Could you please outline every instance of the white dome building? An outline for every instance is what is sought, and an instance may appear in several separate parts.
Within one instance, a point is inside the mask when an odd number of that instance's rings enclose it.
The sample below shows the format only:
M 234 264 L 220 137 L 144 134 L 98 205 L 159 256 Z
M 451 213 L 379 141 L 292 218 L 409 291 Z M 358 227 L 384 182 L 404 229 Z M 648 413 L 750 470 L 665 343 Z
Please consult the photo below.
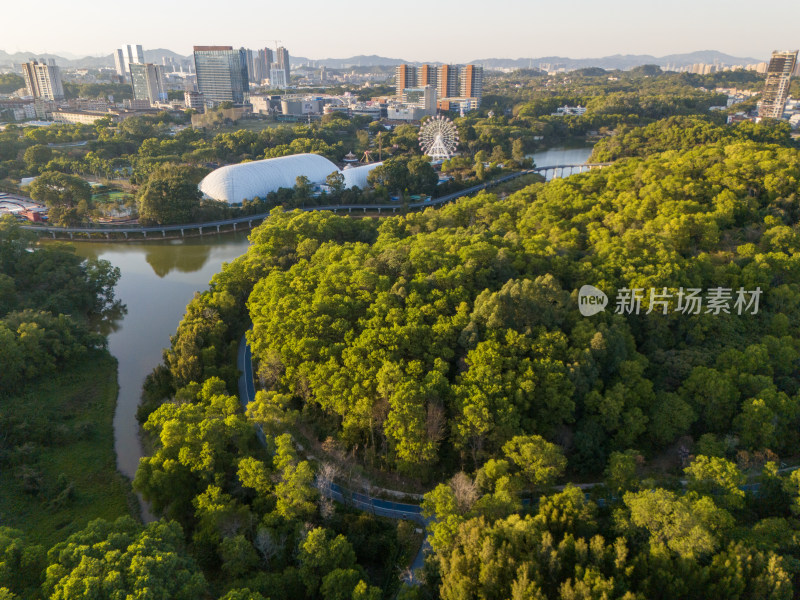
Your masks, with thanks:
M 345 185 L 346 188 L 358 187 L 365 190 L 368 186 L 367 177 L 370 171 L 384 163 L 381 162 L 378 162 L 360 166 L 355 166 L 347 165 L 341 172 L 344 177 Z
M 381 163 L 349 168 L 342 171 L 331 161 L 321 155 L 306 153 L 225 166 L 212 171 L 199 184 L 200 191 L 206 197 L 232 204 L 238 204 L 257 197 L 262 197 L 281 188 L 294 188 L 298 176 L 306 176 L 311 183 L 321 184 L 333 172 L 340 172 L 344 175 L 346 187 L 366 187 L 366 174 Z

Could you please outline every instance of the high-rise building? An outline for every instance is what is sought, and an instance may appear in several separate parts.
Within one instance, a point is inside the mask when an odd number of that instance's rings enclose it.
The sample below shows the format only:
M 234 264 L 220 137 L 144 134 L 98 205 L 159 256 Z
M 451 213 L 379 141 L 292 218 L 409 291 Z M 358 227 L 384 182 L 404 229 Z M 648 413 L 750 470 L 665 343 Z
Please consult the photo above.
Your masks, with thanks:
M 127 78 L 130 76 L 130 64 L 140 64 L 144 63 L 144 55 L 142 45 L 135 45 L 127 44 L 116 50 L 114 55 L 117 74 Z
M 258 50 L 260 61 L 263 66 L 263 79 L 269 79 L 271 71 L 274 60 L 274 55 L 272 50 L 268 48 L 264 48 Z
M 122 49 L 116 49 L 114 53 L 115 68 L 116 72 L 120 77 L 124 78 L 126 77 L 125 58 Z
M 288 50 L 283 47 L 278 47 L 276 51 L 276 58 L 277 68 L 284 71 L 285 84 L 283 87 L 288 86 L 291 80 L 290 73 L 290 58 Z
M 443 65 L 438 68 L 437 77 L 437 93 L 440 98 L 459 97 L 459 80 L 460 68 L 455 65 Z
M 480 101 L 482 93 L 483 67 L 472 65 L 466 65 L 460 69 L 459 84 L 459 96 L 467 98 L 476 98 Z
M 426 98 L 433 97 L 433 106 L 437 102 L 436 97 L 443 100 L 448 99 L 470 100 L 469 106 L 479 105 L 482 95 L 483 67 L 474 65 L 445 65 L 437 66 L 425 64 L 418 67 L 404 64 L 396 67 L 395 73 L 397 97 L 402 98 L 404 102 L 417 104 L 408 100 L 410 94 L 419 96 L 422 89 L 429 87 L 433 88 L 433 93 L 424 94 Z
M 246 49 L 247 61 L 248 79 L 251 84 L 259 85 L 270 76 L 270 71 L 273 60 L 273 54 L 271 50 L 267 48 L 263 48 L 255 50 Z
M 198 90 L 204 95 L 205 102 L 209 105 L 214 105 L 228 101 L 238 104 L 248 103 L 249 99 L 249 82 L 247 70 L 247 54 L 245 49 L 235 50 L 230 46 L 194 46 L 194 58 Z
M 788 95 L 790 79 L 797 63 L 798 51 L 774 51 L 767 69 L 767 77 L 761 102 L 759 106 L 759 117 L 780 119 L 784 111 Z
M 135 63 L 130 65 L 130 74 L 134 100 L 148 100 L 152 106 L 158 102 L 166 102 L 168 97 L 162 67 L 149 63 Z
M 403 64 L 397 66 L 395 74 L 396 94 L 399 98 L 403 96 L 403 90 L 417 87 L 417 78 L 418 72 L 417 67 L 409 65 Z
M 420 87 L 430 86 L 437 87 L 437 67 L 433 65 L 424 64 L 417 68 L 417 77 L 416 86 Z
M 64 92 L 61 77 L 60 68 L 56 66 L 52 58 L 46 65 L 43 59 L 41 63 L 32 59 L 30 62 L 22 64 L 23 75 L 28 93 L 36 99 L 53 100 L 64 99 Z

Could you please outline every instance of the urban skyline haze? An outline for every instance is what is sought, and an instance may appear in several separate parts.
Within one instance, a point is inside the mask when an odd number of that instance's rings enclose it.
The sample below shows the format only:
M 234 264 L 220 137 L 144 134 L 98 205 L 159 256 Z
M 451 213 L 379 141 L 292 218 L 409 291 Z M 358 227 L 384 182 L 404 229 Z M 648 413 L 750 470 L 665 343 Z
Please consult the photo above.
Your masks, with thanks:
M 41 15 L 36 28 L 4 27 L 3 51 L 64 54 L 82 57 L 108 55 L 118 48 L 120 39 L 132 39 L 148 48 L 168 48 L 189 56 L 193 45 L 229 45 L 254 48 L 281 45 L 291 48 L 293 54 L 318 59 L 373 54 L 415 61 L 435 60 L 463 63 L 478 59 L 546 56 L 597 57 L 618 54 L 643 54 L 662 55 L 712 49 L 738 56 L 766 57 L 774 50 L 800 47 L 800 4 L 795 0 L 773 1 L 769 15 L 781 14 L 776 20 L 743 0 L 732 0 L 724 4 L 709 0 L 677 0 L 665 7 L 629 0 L 610 0 L 604 3 L 576 0 L 566 12 L 554 2 L 501 0 L 489 3 L 466 0 L 457 6 L 412 0 L 388 6 L 384 15 L 360 9 L 358 5 L 337 5 L 335 10 L 324 0 L 306 0 L 300 13 L 292 3 L 255 4 L 239 10 L 226 10 L 217 2 L 202 0 L 166 4 L 149 0 L 141 0 L 133 11 L 114 4 L 101 12 L 86 0 L 75 0 L 68 3 L 42 0 L 37 6 Z M 6 23 L 27 22 L 30 8 L 16 2 L 4 9 Z

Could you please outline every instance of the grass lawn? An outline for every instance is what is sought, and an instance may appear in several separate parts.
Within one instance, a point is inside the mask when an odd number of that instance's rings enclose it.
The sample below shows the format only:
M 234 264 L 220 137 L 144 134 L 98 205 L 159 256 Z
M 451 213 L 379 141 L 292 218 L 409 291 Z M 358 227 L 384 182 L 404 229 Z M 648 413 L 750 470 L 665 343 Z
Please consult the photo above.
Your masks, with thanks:
M 129 482 L 117 472 L 112 425 L 118 389 L 116 360 L 104 351 L 91 351 L 85 360 L 49 380 L 31 384 L 23 395 L 0 401 L 0 423 L 22 423 L 32 432 L 30 444 L 26 451 L 11 450 L 11 460 L 0 469 L 0 525 L 23 530 L 29 542 L 41 544 L 48 548 L 84 527 L 90 521 L 97 518 L 113 519 L 126 514 L 136 514 L 138 510 Z M 37 492 L 25 491 L 24 472 L 36 481 Z M 73 492 L 63 492 L 71 483 Z

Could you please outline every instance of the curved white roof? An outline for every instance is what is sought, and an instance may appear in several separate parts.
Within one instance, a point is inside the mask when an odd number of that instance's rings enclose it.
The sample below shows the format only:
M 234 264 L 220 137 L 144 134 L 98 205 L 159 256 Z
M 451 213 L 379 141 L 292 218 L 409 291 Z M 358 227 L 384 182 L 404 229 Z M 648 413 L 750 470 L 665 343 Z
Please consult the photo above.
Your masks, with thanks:
M 199 189 L 205 196 L 231 204 L 240 203 L 246 199 L 250 200 L 256 197 L 265 197 L 269 192 L 276 191 L 280 188 L 291 188 L 295 186 L 297 176 L 305 175 L 312 183 L 323 183 L 329 174 L 339 170 L 335 164 L 323 156 L 315 154 L 298 154 L 288 156 L 225 166 L 212 171 L 199 183 Z
M 382 162 L 377 162 L 369 164 L 355 167 L 356 166 L 349 166 L 343 169 L 341 172 L 344 177 L 345 185 L 347 188 L 358 187 L 362 189 L 368 188 L 367 177 L 368 173 L 373 169 L 383 164 Z

